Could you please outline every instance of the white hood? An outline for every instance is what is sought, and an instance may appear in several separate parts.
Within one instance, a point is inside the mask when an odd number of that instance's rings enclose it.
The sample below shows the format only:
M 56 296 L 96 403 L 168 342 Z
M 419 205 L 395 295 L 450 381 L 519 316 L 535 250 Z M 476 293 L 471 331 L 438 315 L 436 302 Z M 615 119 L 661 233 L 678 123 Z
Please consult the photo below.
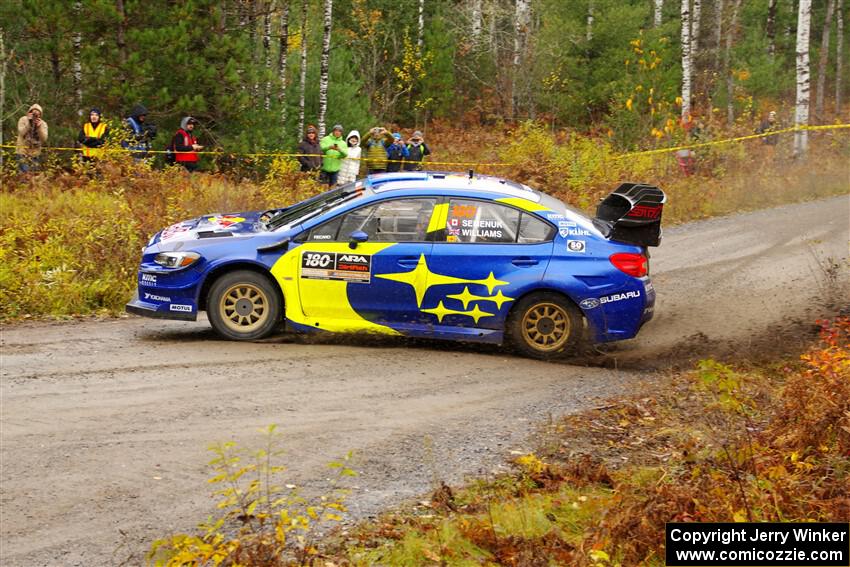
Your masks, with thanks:
M 360 134 L 358 130 L 351 130 L 345 139 L 347 145 L 349 140 L 352 136 L 356 136 L 358 139 L 358 146 L 355 147 L 359 147 L 360 142 L 361 138 Z

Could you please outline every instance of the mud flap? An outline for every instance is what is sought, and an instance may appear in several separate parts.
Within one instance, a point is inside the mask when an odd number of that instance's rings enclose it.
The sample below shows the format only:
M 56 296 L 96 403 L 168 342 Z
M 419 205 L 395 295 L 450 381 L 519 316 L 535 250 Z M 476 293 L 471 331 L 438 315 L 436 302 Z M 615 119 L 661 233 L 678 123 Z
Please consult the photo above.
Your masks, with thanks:
M 646 247 L 659 245 L 661 238 L 661 223 L 663 207 L 667 197 L 658 187 L 633 183 L 624 183 L 600 202 L 594 223 L 608 239 Z

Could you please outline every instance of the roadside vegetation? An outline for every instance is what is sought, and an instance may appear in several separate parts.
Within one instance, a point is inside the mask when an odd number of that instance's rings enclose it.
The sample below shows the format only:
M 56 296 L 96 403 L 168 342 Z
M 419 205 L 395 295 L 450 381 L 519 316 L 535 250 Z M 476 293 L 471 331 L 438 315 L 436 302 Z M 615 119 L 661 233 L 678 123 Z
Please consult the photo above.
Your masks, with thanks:
M 242 468 L 217 448 L 214 483 L 226 483 L 221 507 L 230 512 L 196 536 L 180 535 L 154 543 L 149 559 L 156 566 L 197 565 L 257 566 L 310 565 L 585 565 L 597 567 L 664 564 L 664 523 L 672 521 L 728 522 L 811 521 L 850 522 L 850 317 L 819 322 L 819 340 L 802 354 L 767 365 L 727 364 L 711 359 L 702 360 L 692 370 L 668 376 L 637 395 L 611 400 L 601 407 L 559 419 L 541 430 L 538 452 L 515 457 L 515 473 L 473 481 L 458 489 L 440 483 L 427 500 L 349 529 L 336 528 L 320 542 L 303 537 L 308 530 L 330 530 L 344 510 L 335 479 L 320 508 L 307 508 L 307 517 L 282 510 L 270 515 L 260 514 L 267 502 L 292 502 L 261 494 L 262 474 L 238 494 L 226 482 L 274 468 L 269 465 Z M 254 524 L 269 521 L 266 539 L 256 537 Z M 341 477 L 349 474 L 346 462 L 334 463 Z M 271 450 L 256 454 L 260 462 L 276 454 Z M 224 519 L 240 527 L 222 530 Z
M 294 160 L 279 157 L 221 173 L 186 174 L 175 168 L 156 170 L 135 166 L 127 157 L 116 154 L 92 172 L 58 165 L 33 177 L 20 177 L 8 171 L 1 177 L 0 206 L 6 220 L 0 230 L 0 320 L 118 314 L 133 293 L 140 251 L 152 234 L 174 222 L 208 213 L 256 210 L 289 205 L 323 190 L 314 180 L 298 172 Z M 781 144 L 776 158 L 772 160 L 759 140 L 699 149 L 694 175 L 685 176 L 671 153 L 622 157 L 607 136 L 591 137 L 560 131 L 554 133 L 540 123 L 526 123 L 514 129 L 462 130 L 436 125 L 430 139 L 441 161 L 502 163 L 507 165 L 474 167 L 478 173 L 497 174 L 533 185 L 592 214 L 599 199 L 626 179 L 656 184 L 669 194 L 664 219 L 665 225 L 745 210 L 848 192 L 846 160 L 850 159 L 850 138 L 842 131 L 813 135 L 809 161 L 790 161 L 790 143 Z M 454 165 L 435 169 L 466 169 Z

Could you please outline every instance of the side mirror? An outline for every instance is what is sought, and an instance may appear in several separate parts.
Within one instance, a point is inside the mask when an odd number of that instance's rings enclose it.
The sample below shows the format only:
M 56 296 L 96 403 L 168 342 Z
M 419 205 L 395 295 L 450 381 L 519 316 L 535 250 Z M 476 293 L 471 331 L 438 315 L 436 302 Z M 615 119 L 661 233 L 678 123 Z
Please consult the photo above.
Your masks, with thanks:
M 358 244 L 368 242 L 368 236 L 365 232 L 361 231 L 355 231 L 350 234 L 349 249 L 355 249 Z

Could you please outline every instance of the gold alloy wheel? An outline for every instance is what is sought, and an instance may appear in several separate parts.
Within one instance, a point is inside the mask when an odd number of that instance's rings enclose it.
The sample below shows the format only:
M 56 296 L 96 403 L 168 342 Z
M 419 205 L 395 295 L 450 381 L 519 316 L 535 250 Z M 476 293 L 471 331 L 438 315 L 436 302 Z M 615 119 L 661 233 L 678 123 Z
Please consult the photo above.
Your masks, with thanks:
M 559 305 L 547 302 L 536 304 L 524 314 L 521 324 L 523 338 L 528 345 L 536 350 L 548 352 L 557 350 L 564 346 L 571 334 L 571 325 L 567 312 Z
M 269 310 L 268 299 L 264 291 L 253 284 L 241 283 L 232 286 L 223 293 L 219 305 L 219 314 L 224 324 L 230 329 L 239 333 L 250 333 L 262 327 L 268 317 Z

